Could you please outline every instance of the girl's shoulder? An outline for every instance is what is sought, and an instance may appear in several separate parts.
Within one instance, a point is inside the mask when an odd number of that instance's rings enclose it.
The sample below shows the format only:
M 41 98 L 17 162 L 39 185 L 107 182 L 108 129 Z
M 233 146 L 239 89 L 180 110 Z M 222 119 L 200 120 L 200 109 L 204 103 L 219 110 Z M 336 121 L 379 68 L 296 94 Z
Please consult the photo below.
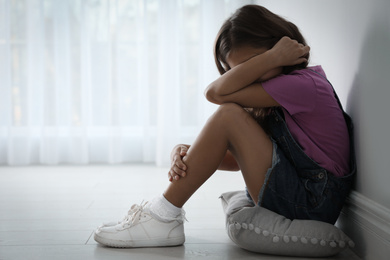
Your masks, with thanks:
M 309 78 L 313 79 L 315 81 L 327 81 L 327 77 L 326 74 L 321 65 L 317 65 L 315 66 L 311 66 L 304 69 L 296 70 L 290 73 L 290 75 L 298 75 Z

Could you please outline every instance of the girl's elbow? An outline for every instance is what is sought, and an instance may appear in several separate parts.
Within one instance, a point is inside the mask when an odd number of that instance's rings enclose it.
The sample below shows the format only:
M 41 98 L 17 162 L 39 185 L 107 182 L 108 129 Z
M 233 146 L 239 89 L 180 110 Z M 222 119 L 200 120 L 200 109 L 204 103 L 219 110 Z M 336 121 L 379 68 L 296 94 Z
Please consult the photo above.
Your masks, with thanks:
M 207 100 L 212 103 L 220 105 L 221 103 L 222 105 L 222 101 L 221 98 L 212 88 L 209 87 L 205 90 L 204 94 Z

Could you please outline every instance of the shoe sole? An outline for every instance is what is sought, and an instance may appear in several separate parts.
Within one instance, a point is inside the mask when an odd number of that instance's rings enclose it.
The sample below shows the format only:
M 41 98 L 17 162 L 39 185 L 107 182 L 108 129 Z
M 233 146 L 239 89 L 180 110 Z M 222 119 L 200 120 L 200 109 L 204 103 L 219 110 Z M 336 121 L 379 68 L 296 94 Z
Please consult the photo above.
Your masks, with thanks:
M 149 240 L 134 240 L 136 241 L 130 240 L 122 240 L 124 241 L 118 240 L 114 240 L 101 237 L 95 233 L 94 236 L 95 241 L 99 243 L 110 247 L 123 248 L 127 248 L 148 247 L 164 247 L 179 246 L 184 244 L 185 240 L 185 236 L 176 237 L 170 238 L 165 238 Z

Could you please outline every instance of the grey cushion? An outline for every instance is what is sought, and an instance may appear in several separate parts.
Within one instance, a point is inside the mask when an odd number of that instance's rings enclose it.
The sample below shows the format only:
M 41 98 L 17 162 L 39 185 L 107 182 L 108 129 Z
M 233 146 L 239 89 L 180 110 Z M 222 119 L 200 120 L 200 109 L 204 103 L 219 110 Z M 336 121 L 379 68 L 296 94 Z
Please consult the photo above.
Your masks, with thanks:
M 246 196 L 245 191 L 236 191 L 222 194 L 221 199 L 226 216 L 226 226 L 227 232 L 232 241 L 240 247 L 250 251 L 268 254 L 307 257 L 323 257 L 335 255 L 349 246 L 354 247 L 354 242 L 339 229 L 333 225 L 323 222 L 311 220 L 291 220 L 259 206 L 251 207 Z

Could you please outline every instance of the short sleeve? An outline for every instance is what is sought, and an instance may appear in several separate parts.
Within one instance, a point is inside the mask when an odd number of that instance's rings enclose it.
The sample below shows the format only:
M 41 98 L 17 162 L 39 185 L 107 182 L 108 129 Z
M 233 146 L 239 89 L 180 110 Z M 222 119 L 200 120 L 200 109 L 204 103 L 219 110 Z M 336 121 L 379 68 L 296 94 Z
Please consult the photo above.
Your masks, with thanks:
M 291 115 L 303 112 L 310 112 L 315 108 L 316 104 L 316 97 L 317 95 L 316 86 L 312 78 L 308 75 L 303 72 L 293 72 L 292 74 L 284 75 L 279 76 L 269 80 L 262 83 L 264 90 L 284 108 L 288 111 Z

